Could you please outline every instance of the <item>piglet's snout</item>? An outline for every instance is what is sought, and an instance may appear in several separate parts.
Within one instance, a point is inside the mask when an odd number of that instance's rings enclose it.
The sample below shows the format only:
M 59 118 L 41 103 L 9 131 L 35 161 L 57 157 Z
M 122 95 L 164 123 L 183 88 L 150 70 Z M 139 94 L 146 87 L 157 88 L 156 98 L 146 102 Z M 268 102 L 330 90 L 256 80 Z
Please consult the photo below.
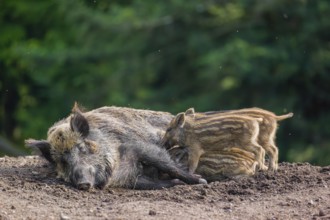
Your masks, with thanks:
M 171 143 L 164 137 L 161 141 L 160 143 L 162 147 L 166 148 L 164 149 L 168 149 L 172 146 L 170 145 Z

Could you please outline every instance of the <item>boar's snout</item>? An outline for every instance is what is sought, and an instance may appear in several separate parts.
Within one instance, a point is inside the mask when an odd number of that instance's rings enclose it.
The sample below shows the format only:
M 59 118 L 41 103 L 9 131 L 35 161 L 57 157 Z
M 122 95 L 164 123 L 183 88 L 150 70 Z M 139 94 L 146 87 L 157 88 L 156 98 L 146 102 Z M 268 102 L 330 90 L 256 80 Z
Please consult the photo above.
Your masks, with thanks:
M 74 185 L 80 190 L 88 190 L 94 186 L 95 178 L 95 170 L 92 166 L 88 166 L 86 167 L 79 167 L 75 169 L 74 168 L 73 174 L 71 180 Z
M 77 188 L 80 190 L 85 190 L 85 191 L 89 190 L 92 186 L 90 182 L 82 182 L 77 184 Z

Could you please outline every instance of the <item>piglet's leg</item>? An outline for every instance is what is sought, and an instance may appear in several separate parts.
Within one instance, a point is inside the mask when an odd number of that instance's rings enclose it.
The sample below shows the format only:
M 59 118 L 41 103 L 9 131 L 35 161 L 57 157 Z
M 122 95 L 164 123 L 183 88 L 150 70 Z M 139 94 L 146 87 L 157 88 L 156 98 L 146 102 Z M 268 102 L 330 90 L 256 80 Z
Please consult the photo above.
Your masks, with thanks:
M 189 148 L 188 155 L 189 155 L 188 160 L 188 169 L 190 174 L 193 174 L 197 168 L 199 161 L 199 160 L 201 156 L 204 152 L 201 148 Z

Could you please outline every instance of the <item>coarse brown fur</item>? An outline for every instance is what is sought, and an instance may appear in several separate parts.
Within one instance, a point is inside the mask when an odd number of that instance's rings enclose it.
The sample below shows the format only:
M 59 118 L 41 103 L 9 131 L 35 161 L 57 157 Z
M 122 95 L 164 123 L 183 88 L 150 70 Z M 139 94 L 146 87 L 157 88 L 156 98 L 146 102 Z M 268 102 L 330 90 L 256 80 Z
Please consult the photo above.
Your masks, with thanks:
M 171 178 L 178 179 L 190 184 L 205 183 L 205 180 L 185 172 L 177 167 L 165 150 L 159 147 L 161 136 L 173 116 L 168 113 L 117 107 L 103 107 L 87 112 L 81 112 L 76 103 L 71 115 L 66 118 L 54 124 L 48 131 L 47 140 L 36 140 L 30 139 L 25 141 L 27 146 L 38 148 L 46 159 L 56 166 L 58 176 L 68 182 L 70 182 L 78 188 L 86 190 L 92 187 L 103 188 L 106 186 L 113 187 L 121 187 L 141 189 L 155 189 L 172 186 L 180 183 L 176 180 L 155 180 L 146 175 L 144 171 L 151 167 L 155 168 L 161 172 L 167 173 Z
M 193 108 L 189 109 L 188 112 L 193 115 L 204 116 L 202 115 L 209 116 L 215 116 L 236 115 L 240 115 L 247 116 L 255 118 L 261 118 L 264 120 L 258 121 L 259 125 L 259 129 L 258 142 L 265 150 L 266 154 L 269 158 L 269 170 L 278 170 L 278 158 L 279 156 L 278 149 L 275 143 L 276 132 L 278 127 L 278 123 L 277 122 L 285 119 L 293 117 L 293 113 L 289 113 L 284 115 L 278 116 L 272 112 L 262 109 L 254 107 L 255 108 L 248 108 L 235 110 L 223 111 L 217 111 L 200 113 L 194 112 Z
M 259 131 L 258 119 L 245 116 L 236 115 L 220 116 L 214 116 L 194 114 L 190 114 L 189 111 L 185 113 L 179 113 L 170 123 L 162 141 L 163 145 L 170 148 L 176 145 L 188 147 L 188 168 L 190 173 L 194 173 L 198 166 L 201 156 L 206 155 L 211 155 L 210 153 L 232 152 L 231 148 L 235 147 L 245 151 L 253 153 L 255 161 L 256 161 L 260 169 L 267 169 L 264 164 L 264 157 L 265 151 L 257 142 L 257 138 Z M 236 155 L 240 154 L 235 151 Z M 227 171 L 231 173 L 235 171 Z

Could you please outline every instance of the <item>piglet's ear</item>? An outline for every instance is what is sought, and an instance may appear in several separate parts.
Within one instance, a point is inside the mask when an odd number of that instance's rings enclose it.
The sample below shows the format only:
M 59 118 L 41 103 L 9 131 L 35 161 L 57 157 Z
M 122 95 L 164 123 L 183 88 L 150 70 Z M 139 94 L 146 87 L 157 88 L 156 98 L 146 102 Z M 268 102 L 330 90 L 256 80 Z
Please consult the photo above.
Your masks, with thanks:
M 26 140 L 25 141 L 25 146 L 32 148 L 38 148 L 42 154 L 42 156 L 46 159 L 51 163 L 53 163 L 55 162 L 51 156 L 50 150 L 51 146 L 50 143 L 45 140 L 40 140 L 28 139 Z
M 182 128 L 184 126 L 185 122 L 185 113 L 180 113 L 176 116 L 175 120 L 175 124 L 177 127 L 181 127 Z
M 189 115 L 190 116 L 195 117 L 195 112 L 194 108 L 190 108 L 186 110 L 185 115 Z
M 70 124 L 71 130 L 79 133 L 83 136 L 81 137 L 85 137 L 88 135 L 89 131 L 89 125 L 87 120 L 83 115 L 78 106 L 76 102 L 72 110 L 72 116 L 70 122 Z

